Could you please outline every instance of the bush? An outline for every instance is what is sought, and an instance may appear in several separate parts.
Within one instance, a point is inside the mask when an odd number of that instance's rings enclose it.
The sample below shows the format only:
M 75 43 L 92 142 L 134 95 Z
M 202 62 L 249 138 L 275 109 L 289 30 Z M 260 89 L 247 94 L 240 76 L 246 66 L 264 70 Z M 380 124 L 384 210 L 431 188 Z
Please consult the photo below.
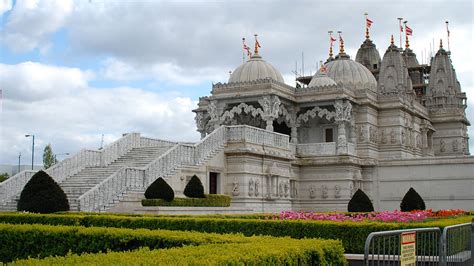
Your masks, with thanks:
M 51 213 L 61 211 L 69 211 L 69 203 L 66 195 L 59 185 L 44 171 L 41 170 L 34 174 L 21 192 L 17 207 L 18 211 L 25 211 L 39 213 Z
M 421 196 L 411 187 L 410 188 L 403 198 L 401 202 L 400 207 L 401 211 L 407 212 L 415 210 L 425 210 L 426 208 L 425 203 Z
M 374 209 L 372 203 L 367 195 L 360 189 L 358 189 L 355 193 L 351 199 L 348 204 L 348 212 L 370 212 L 374 211 Z
M 105 254 L 84 254 L 80 255 L 70 254 L 64 257 L 50 257 L 42 260 L 34 258 L 13 263 L 12 265 L 107 265 L 220 265 L 329 265 L 342 266 L 347 265 L 343 248 L 340 241 L 334 240 L 308 239 L 299 240 L 287 238 L 251 238 L 252 240 L 245 243 L 212 244 L 197 246 L 188 246 L 177 248 L 151 250 L 144 248 L 135 251 L 119 252 L 112 252 Z
M 184 206 L 195 207 L 230 207 L 231 198 L 226 195 L 206 194 L 204 198 L 176 198 L 172 201 L 165 201 L 161 199 L 142 199 L 142 206 L 179 206 L 186 207 Z
M 184 190 L 184 195 L 191 198 L 203 198 L 205 197 L 204 193 L 204 189 L 202 184 L 199 178 L 195 175 L 194 174 L 191 178 L 191 179 L 186 186 Z
M 103 214 L 78 214 L 74 213 L 60 214 L 5 213 L 0 213 L 0 223 L 29 224 L 44 224 L 59 225 L 63 224 L 89 226 L 118 227 L 134 229 L 143 228 L 154 230 L 158 229 L 222 233 L 241 233 L 247 236 L 257 235 L 284 236 L 295 238 L 312 238 L 341 239 L 346 253 L 358 253 L 363 254 L 365 241 L 370 232 L 404 229 L 430 227 L 438 227 L 442 229 L 446 226 L 471 222 L 473 216 L 463 216 L 446 219 L 436 219 L 425 222 L 395 223 L 379 222 L 340 222 L 326 221 L 292 220 L 250 219 L 214 218 L 183 216 L 179 217 L 143 215 L 139 216 L 134 216 Z
M 174 193 L 173 189 L 169 186 L 163 178 L 160 177 L 155 181 L 146 189 L 145 194 L 145 198 L 148 199 L 162 199 L 168 202 L 172 201 L 174 198 Z
M 0 224 L 0 240 L 1 238 L 0 260 L 6 262 L 21 258 L 54 256 L 59 255 L 63 256 L 70 252 L 78 254 L 86 252 L 95 253 L 99 252 L 133 250 L 140 247 L 161 248 L 180 247 L 184 245 L 197 245 L 215 243 L 232 243 L 247 242 L 250 240 L 242 235 L 230 234 L 223 235 L 212 233 L 188 232 L 180 231 L 137 229 L 107 228 L 103 227 L 62 226 L 58 226 L 31 224 L 24 225 Z

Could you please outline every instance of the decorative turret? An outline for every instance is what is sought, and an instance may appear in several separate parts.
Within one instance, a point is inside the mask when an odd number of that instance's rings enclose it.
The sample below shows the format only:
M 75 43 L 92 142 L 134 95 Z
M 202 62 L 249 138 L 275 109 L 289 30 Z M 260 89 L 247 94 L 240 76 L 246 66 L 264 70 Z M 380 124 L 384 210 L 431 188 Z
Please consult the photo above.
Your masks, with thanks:
M 372 41 L 371 39 L 367 38 L 362 44 L 357 52 L 356 56 L 355 61 L 363 65 L 367 68 L 373 73 L 378 73 L 380 69 L 381 61 L 380 55 L 378 50 L 377 50 L 376 46 Z
M 435 148 L 435 155 L 465 154 L 469 154 L 467 127 L 470 124 L 466 117 L 465 111 L 466 105 L 466 94 L 462 92 L 448 53 L 443 47 L 442 41 L 440 41 L 440 47 L 432 61 L 430 78 L 425 99 L 425 105 L 429 110 L 433 125 L 436 131 L 433 136 L 433 140 Z
M 466 94 L 461 92 L 460 85 L 458 81 L 448 53 L 443 47 L 442 40 L 440 42 L 440 48 L 433 59 L 431 66 L 431 73 L 427 90 L 427 98 L 426 105 L 429 107 L 437 106 L 438 107 L 445 107 L 449 106 L 454 107 L 460 107 L 465 108 Z
M 393 35 L 391 37 L 391 44 L 385 53 L 381 63 L 380 73 L 379 74 L 378 91 L 383 95 L 398 95 L 403 97 L 408 96 L 413 96 L 412 83 L 410 78 L 408 72 L 404 59 L 400 53 L 400 49 L 394 44 Z

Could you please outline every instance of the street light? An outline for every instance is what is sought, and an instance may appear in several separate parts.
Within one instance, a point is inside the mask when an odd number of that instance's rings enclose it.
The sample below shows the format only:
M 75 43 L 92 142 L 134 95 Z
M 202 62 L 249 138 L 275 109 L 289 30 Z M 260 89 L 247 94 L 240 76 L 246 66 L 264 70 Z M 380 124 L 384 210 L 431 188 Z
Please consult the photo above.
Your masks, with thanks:
M 54 162 L 56 165 L 57 160 L 57 156 L 60 155 L 69 155 L 69 153 L 58 153 L 60 154 L 55 154 L 54 157 Z
M 32 139 L 32 155 L 31 170 L 33 170 L 34 164 L 34 149 L 35 143 L 34 145 L 35 141 L 34 143 L 35 137 L 35 135 L 32 135 L 28 134 L 24 136 L 26 137 L 30 137 L 31 135 Z

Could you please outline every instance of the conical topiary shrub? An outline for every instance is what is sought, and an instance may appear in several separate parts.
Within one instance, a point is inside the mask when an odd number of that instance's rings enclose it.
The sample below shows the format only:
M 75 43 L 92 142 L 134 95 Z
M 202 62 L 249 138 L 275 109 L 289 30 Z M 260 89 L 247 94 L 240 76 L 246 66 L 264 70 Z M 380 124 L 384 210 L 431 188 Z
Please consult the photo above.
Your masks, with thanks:
M 191 178 L 191 179 L 186 186 L 184 190 L 184 195 L 191 198 L 205 198 L 203 185 L 202 184 L 199 178 L 195 175 L 194 174 Z
M 59 185 L 44 171 L 41 170 L 34 174 L 30 180 L 25 186 L 21 193 L 17 207 L 18 211 L 25 211 L 37 213 L 51 213 L 61 211 L 69 211 L 69 203 L 66 195 Z
M 425 203 L 421 196 L 411 187 L 410 188 L 403 198 L 401 202 L 400 207 L 401 211 L 406 212 L 412 211 L 415 210 L 425 210 L 426 208 Z
M 160 177 L 150 185 L 145 192 L 145 198 L 148 199 L 162 199 L 168 201 L 172 201 L 174 198 L 174 193 L 173 189 L 169 186 L 163 178 Z
M 358 189 L 355 193 L 351 199 L 348 204 L 348 211 L 351 212 L 370 212 L 374 211 L 374 208 L 371 201 L 367 195 L 360 189 Z

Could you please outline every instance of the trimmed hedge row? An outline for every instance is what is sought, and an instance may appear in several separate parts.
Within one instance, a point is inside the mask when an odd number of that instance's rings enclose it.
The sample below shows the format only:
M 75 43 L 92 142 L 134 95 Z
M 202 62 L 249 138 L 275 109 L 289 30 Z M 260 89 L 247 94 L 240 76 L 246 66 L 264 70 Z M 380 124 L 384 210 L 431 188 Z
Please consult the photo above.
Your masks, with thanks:
M 97 253 L 98 252 L 131 250 L 146 247 L 153 249 L 161 248 L 180 247 L 184 245 L 197 245 L 215 243 L 224 243 L 247 242 L 252 238 L 247 238 L 240 234 L 230 234 L 224 235 L 220 234 L 161 230 L 90 227 L 74 226 L 57 226 L 33 224 L 24 224 L 20 225 L 10 224 L 0 224 L 0 257 L 1 261 L 6 262 L 11 261 L 16 259 L 32 257 L 63 256 L 70 252 L 78 254 L 85 252 Z
M 439 227 L 444 228 L 445 226 L 469 222 L 472 220 L 473 216 L 463 216 L 455 218 L 440 219 L 428 222 L 412 223 L 355 222 L 338 222 L 324 221 L 290 220 L 285 221 L 277 220 L 245 219 L 219 219 L 195 217 L 142 217 L 107 215 L 49 214 L 6 214 L 0 214 L 0 222 L 13 223 L 28 223 L 61 224 L 91 226 L 137 228 L 180 230 L 221 233 L 241 233 L 247 236 L 257 235 L 284 236 L 289 236 L 293 238 L 314 238 L 337 239 L 342 240 L 346 253 L 363 253 L 365 241 L 370 232 L 425 227 Z
M 343 265 L 347 264 L 340 241 L 312 239 L 297 240 L 288 238 L 273 238 L 271 239 L 259 239 L 248 243 L 214 244 L 157 250 L 151 250 L 144 248 L 136 251 L 120 252 L 113 252 L 106 254 L 85 254 L 81 255 L 69 254 L 64 257 L 52 257 L 41 260 L 37 259 L 31 259 L 15 262 L 11 265 L 133 265 Z
M 142 206 L 179 206 L 202 207 L 230 207 L 231 198 L 229 196 L 225 195 L 210 194 L 206 194 L 204 198 L 175 198 L 171 201 L 167 201 L 162 199 L 142 199 Z

